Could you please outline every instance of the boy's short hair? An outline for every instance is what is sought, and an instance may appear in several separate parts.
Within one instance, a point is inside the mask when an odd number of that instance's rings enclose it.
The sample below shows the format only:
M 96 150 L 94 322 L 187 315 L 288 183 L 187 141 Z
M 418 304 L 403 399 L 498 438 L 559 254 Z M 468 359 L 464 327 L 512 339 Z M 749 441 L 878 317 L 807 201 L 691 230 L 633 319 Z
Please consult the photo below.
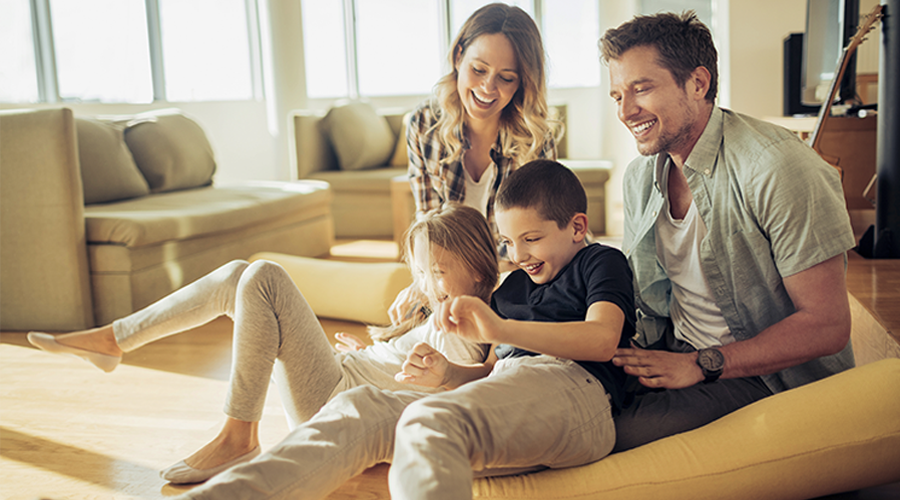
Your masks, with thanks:
M 680 14 L 667 12 L 644 16 L 637 16 L 616 28 L 608 29 L 600 39 L 601 59 L 606 63 L 618 59 L 631 48 L 642 46 L 649 46 L 657 49 L 658 63 L 669 71 L 677 83 L 683 87 L 695 69 L 702 66 L 708 70 L 711 76 L 709 89 L 705 97 L 708 102 L 714 103 L 717 92 L 718 79 L 717 68 L 717 53 L 710 30 L 698 18 L 695 12 L 691 10 Z
M 535 208 L 544 219 L 556 222 L 559 228 L 564 228 L 577 213 L 587 213 L 587 200 L 583 186 L 575 174 L 568 168 L 555 161 L 543 159 L 529 162 L 512 172 L 507 179 L 503 181 L 495 202 L 498 211 L 514 208 Z

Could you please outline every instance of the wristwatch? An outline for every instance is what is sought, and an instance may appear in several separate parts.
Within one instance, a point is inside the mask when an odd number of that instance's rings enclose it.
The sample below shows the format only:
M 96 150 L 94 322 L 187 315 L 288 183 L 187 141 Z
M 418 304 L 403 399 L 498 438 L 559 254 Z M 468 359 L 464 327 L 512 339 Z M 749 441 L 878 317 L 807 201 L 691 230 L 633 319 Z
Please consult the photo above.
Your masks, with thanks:
M 697 363 L 701 369 L 705 378 L 704 383 L 710 383 L 715 381 L 723 374 L 725 358 L 723 354 L 717 348 L 705 348 L 698 351 Z

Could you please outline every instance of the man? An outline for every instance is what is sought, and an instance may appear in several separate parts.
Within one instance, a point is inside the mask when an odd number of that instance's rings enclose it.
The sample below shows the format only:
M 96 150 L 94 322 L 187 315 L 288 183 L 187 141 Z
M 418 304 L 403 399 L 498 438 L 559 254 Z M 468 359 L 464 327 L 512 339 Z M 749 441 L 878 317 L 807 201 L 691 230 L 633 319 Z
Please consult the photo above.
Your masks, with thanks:
M 815 152 L 785 129 L 715 106 L 717 81 L 716 52 L 709 30 L 692 13 L 641 16 L 605 33 L 600 42 L 603 59 L 610 71 L 610 95 L 617 102 L 618 116 L 635 137 L 641 157 L 630 163 L 624 178 L 625 228 L 623 249 L 634 272 L 638 326 L 633 349 L 619 349 L 613 361 L 639 380 L 633 399 L 617 418 L 617 451 L 626 450 L 663 437 L 696 428 L 761 398 L 825 377 L 854 366 L 850 341 L 850 314 L 845 281 L 846 251 L 855 245 L 837 172 L 818 157 Z

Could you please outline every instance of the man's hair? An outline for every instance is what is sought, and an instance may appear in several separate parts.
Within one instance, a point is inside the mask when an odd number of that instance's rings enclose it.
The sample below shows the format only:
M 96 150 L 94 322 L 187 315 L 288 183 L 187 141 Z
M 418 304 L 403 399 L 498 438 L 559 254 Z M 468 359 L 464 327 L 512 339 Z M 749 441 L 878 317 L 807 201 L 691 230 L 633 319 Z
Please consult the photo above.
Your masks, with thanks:
M 556 222 L 558 228 L 564 228 L 577 213 L 587 213 L 587 200 L 583 186 L 575 174 L 568 168 L 555 161 L 542 159 L 527 163 L 510 174 L 503 182 L 495 200 L 495 205 L 499 211 L 515 208 L 535 208 L 543 219 Z
M 669 71 L 677 83 L 683 87 L 695 69 L 702 66 L 708 70 L 711 76 L 709 89 L 705 97 L 708 102 L 714 103 L 717 91 L 718 80 L 717 67 L 717 52 L 710 31 L 697 17 L 696 13 L 691 10 L 680 14 L 669 12 L 646 16 L 638 16 L 616 28 L 608 29 L 599 41 L 602 61 L 607 64 L 613 60 L 617 60 L 630 49 L 641 46 L 650 46 L 656 48 L 659 58 L 658 63 Z

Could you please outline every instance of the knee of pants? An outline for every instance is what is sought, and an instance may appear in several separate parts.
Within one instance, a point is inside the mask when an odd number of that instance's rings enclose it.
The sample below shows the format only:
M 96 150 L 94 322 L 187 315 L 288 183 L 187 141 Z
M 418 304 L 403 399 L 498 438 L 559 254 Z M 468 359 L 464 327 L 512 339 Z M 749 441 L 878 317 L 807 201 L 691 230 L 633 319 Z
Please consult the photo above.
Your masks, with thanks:
M 397 439 L 407 441 L 413 441 L 420 438 L 425 439 L 433 439 L 436 435 L 443 439 L 460 439 L 469 434 L 468 429 L 475 426 L 474 417 L 468 410 L 466 406 L 446 397 L 442 394 L 435 394 L 414 402 L 405 408 L 397 424 Z M 434 431 L 424 433 L 417 432 L 424 429 L 430 429 Z
M 222 276 L 223 281 L 233 282 L 235 285 L 239 280 L 244 272 L 250 265 L 249 261 L 239 260 L 233 260 L 221 266 L 216 272 Z
M 275 280 L 286 280 L 293 283 L 290 277 L 281 265 L 271 261 L 259 260 L 247 265 L 240 278 L 244 284 L 253 282 L 258 283 L 266 283 Z

